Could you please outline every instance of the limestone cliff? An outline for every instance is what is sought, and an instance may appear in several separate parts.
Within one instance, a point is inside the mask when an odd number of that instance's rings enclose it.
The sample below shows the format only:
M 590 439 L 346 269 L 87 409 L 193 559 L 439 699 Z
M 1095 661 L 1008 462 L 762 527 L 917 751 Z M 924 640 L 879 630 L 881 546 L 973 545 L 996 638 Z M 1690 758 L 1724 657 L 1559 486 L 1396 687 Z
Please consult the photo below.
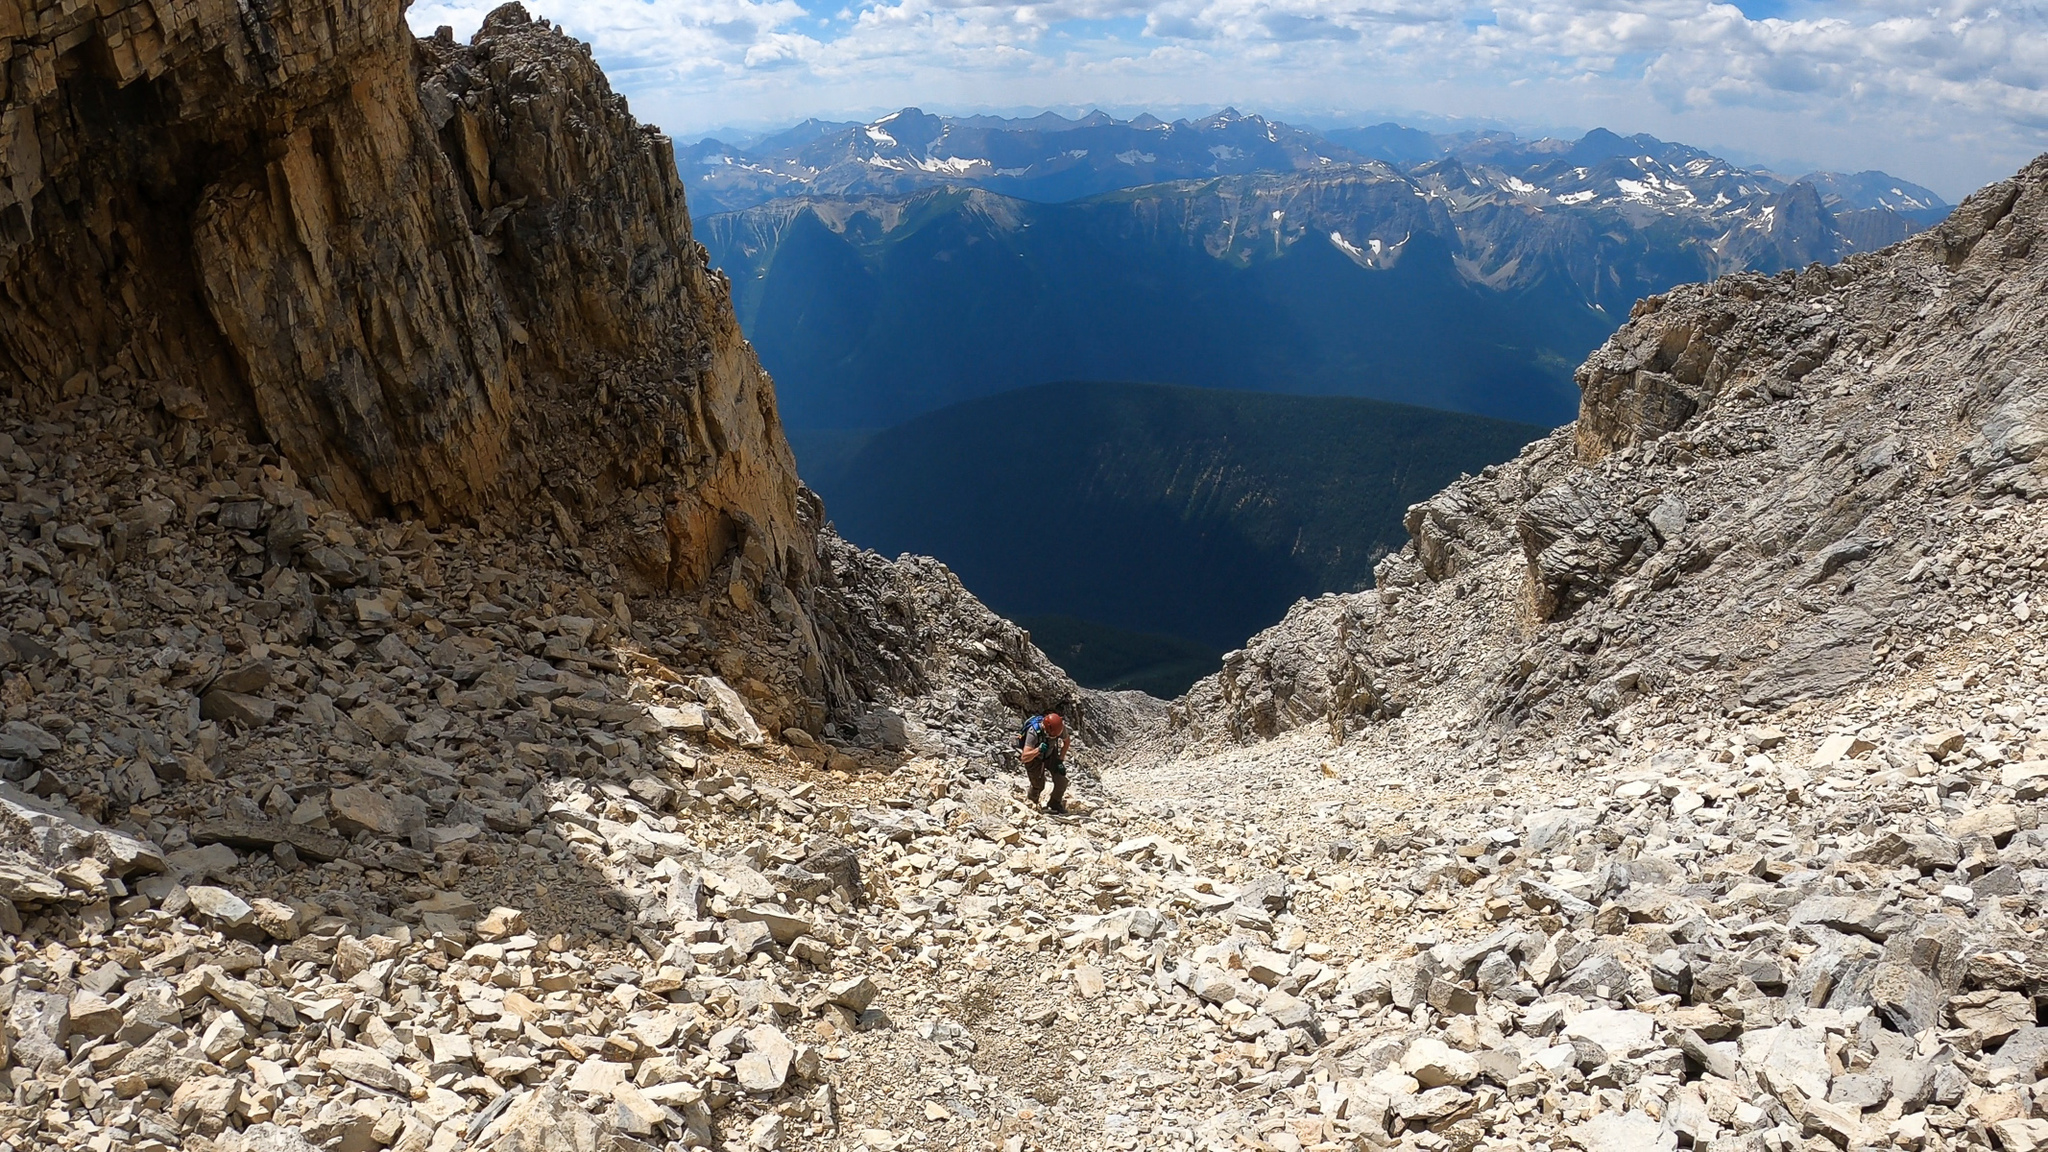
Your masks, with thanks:
M 564 563 L 613 591 L 661 598 L 656 623 L 695 636 L 691 654 L 745 684 L 772 720 L 818 729 L 828 711 L 852 715 L 890 685 L 864 675 L 866 654 L 832 647 L 833 637 L 863 634 L 862 622 L 816 620 L 822 510 L 805 506 L 770 384 L 734 321 L 727 284 L 692 237 L 670 141 L 632 118 L 583 46 L 511 3 L 493 12 L 470 44 L 410 35 L 398 0 L 294 0 L 239 6 L 202 0 L 27 8 L 0 0 L 0 55 L 9 61 L 0 124 L 0 375 L 36 414 L 60 420 L 81 397 L 147 409 L 154 434 L 136 449 L 182 459 L 210 448 L 204 429 L 224 426 L 273 449 L 313 493 L 344 513 L 554 535 Z M 1021 676 L 1072 686 L 1019 639 Z M 828 597 L 827 608 L 871 603 L 856 595 Z
M 802 550 L 793 462 L 780 435 L 771 392 L 690 232 L 668 140 L 632 120 L 583 47 L 509 5 L 493 14 L 472 45 L 413 40 L 397 2 L 298 2 L 259 6 L 189 3 L 5 11 L 14 25 L 0 164 L 0 272 L 10 292 L 0 323 L 0 367 L 46 407 L 104 385 L 129 385 L 173 408 L 199 408 L 275 444 L 319 493 L 351 513 L 470 519 L 562 504 L 571 523 L 630 539 L 630 566 L 646 587 L 697 585 L 736 543 L 757 538 L 778 573 Z

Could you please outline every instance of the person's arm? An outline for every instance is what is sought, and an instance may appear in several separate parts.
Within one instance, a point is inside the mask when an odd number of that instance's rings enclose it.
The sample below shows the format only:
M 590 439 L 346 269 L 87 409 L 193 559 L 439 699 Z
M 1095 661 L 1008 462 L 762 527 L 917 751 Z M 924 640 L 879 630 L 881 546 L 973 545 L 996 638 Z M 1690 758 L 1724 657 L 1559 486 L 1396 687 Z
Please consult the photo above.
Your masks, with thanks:
M 1028 764 L 1036 760 L 1041 752 L 1039 733 L 1035 731 L 1026 735 L 1021 755 L 1023 761 Z

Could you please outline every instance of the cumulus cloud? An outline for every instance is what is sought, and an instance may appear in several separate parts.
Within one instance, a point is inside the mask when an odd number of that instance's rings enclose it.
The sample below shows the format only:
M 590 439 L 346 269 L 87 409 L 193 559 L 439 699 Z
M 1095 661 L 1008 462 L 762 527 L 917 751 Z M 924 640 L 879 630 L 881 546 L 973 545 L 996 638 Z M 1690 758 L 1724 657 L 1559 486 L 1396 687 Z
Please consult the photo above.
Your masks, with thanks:
M 589 42 L 642 114 L 681 134 L 712 125 L 858 113 L 915 102 L 936 110 L 1097 104 L 1183 107 L 1231 102 L 1330 124 L 1369 108 L 1613 127 L 1839 166 L 1883 166 L 1953 193 L 2006 172 L 2048 144 L 2048 17 L 2038 0 L 1786 0 L 1761 19 L 1715 0 L 1513 0 L 1488 6 L 1450 0 L 1057 0 L 1027 6 L 960 0 L 855 0 L 850 4 L 772 0 L 528 0 L 531 8 Z M 467 35 L 489 7 L 471 0 L 417 0 L 409 16 L 419 32 L 448 23 Z

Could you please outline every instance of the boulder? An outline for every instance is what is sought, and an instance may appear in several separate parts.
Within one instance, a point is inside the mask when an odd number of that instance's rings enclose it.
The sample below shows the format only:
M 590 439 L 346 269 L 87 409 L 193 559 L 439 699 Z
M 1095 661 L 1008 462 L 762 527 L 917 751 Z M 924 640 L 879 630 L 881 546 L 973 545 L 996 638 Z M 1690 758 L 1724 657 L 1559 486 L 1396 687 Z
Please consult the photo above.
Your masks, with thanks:
M 1463 1087 L 1479 1076 L 1479 1064 L 1470 1054 L 1451 1048 L 1441 1040 L 1425 1036 L 1412 1042 L 1401 1058 L 1400 1068 L 1426 1089 L 1447 1085 Z

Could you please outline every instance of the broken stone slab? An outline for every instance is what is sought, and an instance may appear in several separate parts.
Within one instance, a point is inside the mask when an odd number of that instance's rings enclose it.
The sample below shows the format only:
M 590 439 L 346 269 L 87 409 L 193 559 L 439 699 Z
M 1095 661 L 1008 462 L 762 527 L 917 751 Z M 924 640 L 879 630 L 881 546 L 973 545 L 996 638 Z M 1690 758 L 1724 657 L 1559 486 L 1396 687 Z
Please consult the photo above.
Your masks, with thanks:
M 186 888 L 186 896 L 192 911 L 214 926 L 225 928 L 237 928 L 249 923 L 255 918 L 255 911 L 251 904 L 227 889 L 215 886 L 196 885 Z
M 743 859 L 736 858 L 705 867 L 703 874 L 704 882 L 714 891 L 731 900 L 757 904 L 773 900 L 779 895 L 773 883 Z
M 271 851 L 281 844 L 290 846 L 300 858 L 318 863 L 334 861 L 346 854 L 347 842 L 341 838 L 304 825 L 275 820 L 255 820 L 231 816 L 199 821 L 191 827 L 189 834 L 194 843 L 202 845 L 223 844 L 246 851 Z
M 1106 982 L 1102 971 L 1094 965 L 1077 965 L 1072 971 L 1072 978 L 1076 994 L 1084 1000 L 1091 1000 L 1101 997 L 1106 987 Z
M 744 1035 L 749 1051 L 740 1057 L 736 1065 L 736 1077 L 741 1087 L 747 1091 L 761 1093 L 777 1091 L 787 1082 L 792 1063 L 796 1056 L 796 1047 L 786 1035 L 772 1025 L 762 1024 L 748 1030 Z
M 1848 854 L 1847 861 L 1854 863 L 1871 863 L 1890 866 L 1909 864 L 1924 873 L 1955 867 L 1960 858 L 1960 849 L 1953 838 L 1934 834 L 1887 831 L 1872 843 Z
M 1820 895 L 1807 898 L 1793 908 L 1788 919 L 1789 924 L 1820 924 L 1840 932 L 1858 935 L 1881 943 L 1888 938 L 1887 923 L 1887 899 L 1878 897 Z
M 1873 1006 L 1894 1029 L 1906 1035 L 1915 1035 L 1936 1024 L 1943 1003 L 1941 989 L 1932 978 L 1916 967 L 1896 961 L 1881 961 L 1873 971 L 1870 993 Z
M 1686 1029 L 1679 1032 L 1675 1039 L 1677 1047 L 1687 1056 L 1699 1064 L 1712 1074 L 1727 1080 L 1734 1080 L 1738 1067 L 1738 1046 L 1732 1041 L 1709 1042 L 1694 1030 Z
M 83 898 L 85 894 L 74 891 L 55 875 L 46 869 L 20 861 L 0 860 L 0 897 L 16 907 L 29 908 Z
M 394 1092 L 408 1092 L 411 1082 L 409 1077 L 380 1052 L 358 1049 L 338 1048 L 319 1053 L 318 1061 L 321 1066 L 337 1075 L 375 1089 Z
M 349 714 L 352 721 L 381 744 L 392 745 L 403 741 L 410 729 L 410 724 L 402 713 L 390 704 L 380 700 L 374 700 L 359 707 Z M 358 601 L 359 606 L 364 602 Z
M 1474 1097 L 1469 1091 L 1450 1085 L 1445 1085 L 1395 1099 L 1392 1111 L 1404 1122 L 1424 1127 L 1447 1122 L 1465 1113 L 1472 1105 Z
M 1273 1019 L 1275 1023 L 1284 1028 L 1307 1027 L 1313 1029 L 1316 1018 L 1313 1003 L 1280 990 L 1269 993 L 1259 1006 L 1261 1013 Z
M 1976 1047 L 1994 1044 L 2035 1023 L 2034 1000 L 2017 992 L 2004 990 L 1983 990 L 1959 994 L 1948 1001 L 1946 1010 L 1957 1026 L 1969 1030 Z
M 480 1127 L 473 1123 L 468 1133 L 468 1147 L 502 1152 L 596 1152 L 608 1143 L 609 1125 L 593 1117 L 553 1084 L 500 1098 L 511 1102 L 496 1117 L 485 1119 Z
M 1836 1075 L 1830 1087 L 1829 1103 L 1860 1112 L 1881 1106 L 1890 1097 L 1889 1086 L 1882 1076 L 1859 1072 Z
M 2048 1119 L 2015 1117 L 2001 1120 L 1988 1126 L 1997 1140 L 1998 1146 L 2006 1152 L 2041 1152 L 2048 1147 Z
M 731 948 L 733 954 L 743 961 L 757 951 L 767 947 L 773 942 L 773 933 L 766 924 L 757 920 L 729 920 L 724 925 L 726 942 Z
M 277 703 L 261 697 L 215 688 L 202 695 L 200 712 L 203 719 L 232 724 L 243 729 L 253 729 L 267 726 L 276 719 Z
M 93 992 L 81 989 L 71 995 L 68 1004 L 69 1027 L 71 1032 L 101 1038 L 113 1036 L 121 1027 L 124 1021 L 121 1010 Z
M 208 688 L 249 695 L 258 694 L 274 682 L 275 669 L 268 659 L 251 661 L 224 672 L 216 677 Z
M 224 1076 L 203 1076 L 185 1081 L 177 1087 L 171 1098 L 168 1111 L 181 1126 L 203 1135 L 215 1135 L 220 1133 L 241 1102 L 241 1086 L 238 1081 Z
M 1865 1131 L 1859 1112 L 1821 1099 L 1807 1097 L 1797 1088 L 1786 1088 L 1779 1091 L 1779 1101 L 1798 1123 L 1803 1135 L 1823 1137 L 1833 1146 L 1860 1148 L 1868 1146 Z
M 1569 1138 L 1586 1152 L 1669 1152 L 1677 1147 L 1676 1133 L 1667 1132 L 1658 1120 L 1642 1111 L 1601 1113 L 1568 1129 Z
M 1554 885 L 1523 876 L 1518 882 L 1526 903 L 1540 911 L 1554 911 L 1572 921 L 1596 912 L 1594 905 Z
M 569 1091 L 608 1096 L 617 1085 L 631 1082 L 632 1064 L 595 1058 L 583 1061 L 568 1079 L 564 1087 Z
M 865 1012 L 879 994 L 879 988 L 871 978 L 862 976 L 856 978 L 839 981 L 828 986 L 826 994 L 830 1003 L 846 1008 L 855 1013 Z
M 16 992 L 5 1016 L 5 1034 L 12 1037 L 12 1062 L 18 1066 L 47 1074 L 63 1067 L 70 1059 L 63 1043 L 70 1030 L 69 998 L 59 993 L 23 989 Z
M 1286 954 L 1255 948 L 1247 951 L 1244 957 L 1244 969 L 1247 975 L 1260 984 L 1269 988 L 1278 984 L 1288 976 L 1292 969 L 1292 958 Z
M 0 727 L 0 759 L 37 761 L 46 755 L 61 750 L 63 743 L 59 737 L 28 721 L 11 721 Z
M 671 706 L 665 705 L 650 705 L 647 711 L 652 720 L 666 730 L 683 732 L 687 735 L 702 735 L 708 731 L 708 719 L 706 711 L 702 704 L 684 703 Z
M 1810 767 L 1821 768 L 1845 760 L 1853 759 L 1874 750 L 1875 745 L 1869 741 L 1850 734 L 1835 734 L 1826 737 L 1818 747 L 1809 762 Z
M 368 831 L 383 838 L 398 838 L 425 831 L 428 815 L 427 805 L 420 798 L 406 794 L 388 796 L 368 786 L 359 785 L 330 791 L 328 799 L 335 826 L 346 832 Z
M 0 846 L 13 848 L 53 870 L 60 870 L 82 856 L 97 860 L 106 874 L 123 878 L 139 873 L 160 873 L 167 867 L 162 852 L 154 844 L 102 826 L 84 815 L 0 784 Z
M 2037 759 L 2006 763 L 2001 769 L 2000 778 L 2004 786 L 2015 790 L 2018 798 L 2022 800 L 2033 800 L 2048 796 L 2048 760 Z
M 477 937 L 485 941 L 500 941 L 527 931 L 527 919 L 523 910 L 501 906 L 495 908 L 475 925 Z
M 793 864 L 781 864 L 765 875 L 779 892 L 795 900 L 814 901 L 833 889 L 834 885 L 831 879 Z
M 1435 1037 L 1424 1036 L 1413 1041 L 1401 1058 L 1400 1066 L 1402 1071 L 1412 1077 L 1425 1089 L 1448 1085 L 1463 1087 L 1479 1076 L 1479 1065 L 1471 1054 L 1455 1049 Z
M 212 877 L 222 877 L 240 864 L 240 858 L 233 849 L 222 843 L 213 843 L 201 847 L 187 848 L 170 853 L 167 859 L 167 871 L 169 875 L 190 882 Z M 141 887 L 146 893 L 155 880 L 143 881 Z
M 1221 1005 L 1237 998 L 1237 985 L 1230 975 L 1217 967 L 1205 966 L 1191 971 L 1187 980 L 1189 991 L 1202 1000 L 1214 1005 Z
M 681 1127 L 681 1119 L 668 1108 L 651 1099 L 639 1088 L 630 1082 L 623 1082 L 613 1087 L 610 1094 L 616 1107 L 615 1121 L 619 1130 L 631 1136 L 654 1137 L 667 1126 Z
M 1826 1032 L 1816 1028 L 1804 1028 L 1794 1024 L 1782 1024 L 1772 1028 L 1744 1032 L 1738 1043 L 1741 1060 L 1753 1070 L 1761 1082 L 1772 1091 L 1781 1095 L 1791 1089 L 1807 1100 L 1825 1100 L 1831 1083 L 1832 1073 L 1825 1044 Z
M 806 853 L 798 865 L 802 870 L 828 878 L 836 891 L 849 902 L 860 903 L 864 898 L 859 857 L 856 851 L 843 841 L 828 836 L 819 838 L 806 846 Z
M 810 920 L 792 914 L 778 906 L 763 904 L 757 904 L 741 910 L 735 910 L 728 918 L 735 921 L 759 923 L 765 926 L 778 944 L 786 947 L 800 937 L 810 933 L 814 926 Z
M 266 1121 L 259 1124 L 254 1124 L 238 1133 L 228 1128 L 214 1145 L 218 1152 L 319 1152 L 318 1146 L 311 1144 L 297 1128 Z
M 1599 1064 L 1633 1056 L 1655 1047 L 1656 1019 L 1649 1014 L 1627 1009 L 1593 1008 L 1580 1012 L 1567 1023 L 1563 1037 L 1581 1052 L 1581 1063 Z
M 737 737 L 737 742 L 746 747 L 758 747 L 765 743 L 765 735 L 740 695 L 722 679 L 716 676 L 699 676 L 690 685 L 696 693 L 725 723 Z
M 2021 825 L 2020 812 L 2016 806 L 2008 804 L 1996 804 L 1960 814 L 1947 820 L 1946 830 L 1950 835 L 1960 838 L 1975 835 L 1985 836 L 1995 841 L 2002 841 L 2018 831 Z

